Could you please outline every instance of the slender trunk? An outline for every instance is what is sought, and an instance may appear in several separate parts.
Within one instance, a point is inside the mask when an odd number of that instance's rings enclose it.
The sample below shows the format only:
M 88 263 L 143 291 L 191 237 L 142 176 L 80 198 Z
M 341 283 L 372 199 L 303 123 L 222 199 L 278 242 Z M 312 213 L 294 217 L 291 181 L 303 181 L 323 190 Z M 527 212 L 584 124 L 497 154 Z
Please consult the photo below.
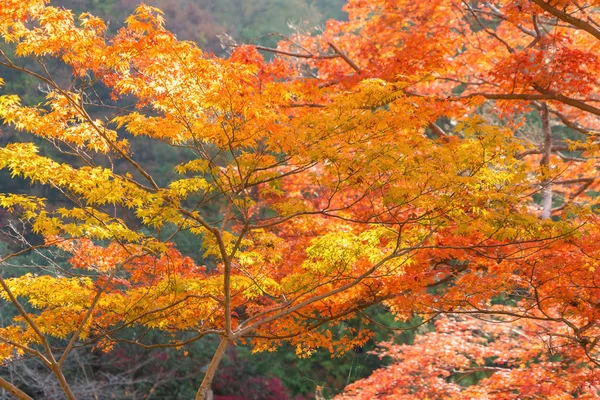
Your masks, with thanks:
M 543 203 L 543 207 L 541 217 L 543 219 L 550 219 L 552 215 L 552 184 L 548 181 L 544 183 L 544 187 L 542 193 Z
M 208 394 L 211 388 L 212 383 L 214 376 L 225 353 L 231 342 L 227 339 L 229 338 L 223 337 L 213 356 L 213 357 L 207 369 L 207 371 L 199 388 L 196 395 L 195 400 L 208 400 Z
M 76 398 L 72 391 L 63 374 L 60 366 L 55 362 L 52 367 L 52 371 L 58 380 L 60 385 L 68 399 L 71 400 L 76 400 Z
M 8 392 L 13 395 L 16 399 L 21 400 L 33 400 L 31 397 L 24 392 L 19 389 L 11 383 L 0 377 L 0 387 Z
M 225 324 L 225 331 L 228 338 L 232 338 L 231 304 L 231 260 L 228 258 L 224 258 L 224 273 L 223 277 L 224 281 L 224 302 Z
M 552 212 L 552 183 L 549 169 L 550 159 L 552 148 L 552 134 L 550 125 L 548 108 L 546 103 L 542 102 L 541 104 L 540 113 L 542 121 L 542 129 L 544 142 L 543 155 L 540 164 L 542 171 L 543 178 L 542 183 L 542 212 L 541 219 L 550 219 Z

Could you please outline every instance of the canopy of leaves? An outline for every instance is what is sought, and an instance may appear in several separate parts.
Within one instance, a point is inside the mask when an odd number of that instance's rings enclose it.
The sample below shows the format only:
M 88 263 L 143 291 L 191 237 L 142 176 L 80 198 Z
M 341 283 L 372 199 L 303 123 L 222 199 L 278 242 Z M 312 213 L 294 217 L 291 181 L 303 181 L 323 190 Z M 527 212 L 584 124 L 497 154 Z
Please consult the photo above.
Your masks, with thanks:
M 59 192 L 65 204 L 59 207 L 40 196 L 8 192 L 0 195 L 0 205 L 44 239 L 38 244 L 2 257 L 2 263 L 39 248 L 52 249 L 54 267 L 0 279 L 2 299 L 17 310 L 15 318 L 0 330 L 0 360 L 7 363 L 35 356 L 55 375 L 68 398 L 75 398 L 60 367 L 74 347 L 93 346 L 108 352 L 117 343 L 181 348 L 210 334 L 221 339 L 196 398 L 204 398 L 226 348 L 234 343 L 251 343 L 255 351 L 273 351 L 286 342 L 303 358 L 322 348 L 339 355 L 364 344 L 373 334 L 365 308 L 382 302 L 397 319 L 434 318 L 441 314 L 464 314 L 526 321 L 512 328 L 528 337 L 552 338 L 551 358 L 539 347 L 526 352 L 521 338 L 504 329 L 439 322 L 439 328 L 410 347 L 389 347 L 387 354 L 412 371 L 427 367 L 429 374 L 416 374 L 428 384 L 411 382 L 416 373 L 405 372 L 406 382 L 388 379 L 396 394 L 424 395 L 495 393 L 522 379 L 522 391 L 547 389 L 537 375 L 543 369 L 572 383 L 564 391 L 598 393 L 593 369 L 599 365 L 599 218 L 595 212 L 596 160 L 598 38 L 593 11 L 569 2 L 557 5 L 538 0 L 483 5 L 443 0 L 427 2 L 349 1 L 347 22 L 329 21 L 321 34 L 299 33 L 273 47 L 238 45 L 229 58 L 218 58 L 167 31 L 161 10 L 141 4 L 114 35 L 100 18 L 86 13 L 79 16 L 40 0 L 0 2 L 0 34 L 15 52 L 1 52 L 0 67 L 27 74 L 43 83 L 46 96 L 42 103 L 28 102 L 11 93 L 0 97 L 0 116 L 5 124 L 31 138 L 0 147 L 0 167 L 14 176 Z M 155 177 L 130 145 L 133 137 L 145 138 L 147 145 L 179 148 L 186 157 L 165 176 Z M 500 371 L 465 392 L 456 382 L 464 370 Z M 189 234 L 207 263 L 198 262 L 178 251 L 174 238 L 182 232 Z M 428 358 L 419 345 L 442 351 L 445 338 L 461 345 L 447 357 Z M 66 82 L 52 75 L 51 63 L 67 65 L 73 76 Z M 132 326 L 147 333 L 131 341 L 122 332 Z M 50 142 L 56 150 L 42 153 L 36 141 Z M 401 361 L 413 352 L 420 354 L 414 365 Z M 353 318 L 361 320 L 360 329 L 342 324 Z M 30 69 L 23 61 L 34 58 L 40 65 Z M 2 388 L 18 391 L 10 382 L 0 381 Z M 277 55 L 266 61 L 259 50 Z M 110 93 L 110 99 L 97 95 L 100 89 Z

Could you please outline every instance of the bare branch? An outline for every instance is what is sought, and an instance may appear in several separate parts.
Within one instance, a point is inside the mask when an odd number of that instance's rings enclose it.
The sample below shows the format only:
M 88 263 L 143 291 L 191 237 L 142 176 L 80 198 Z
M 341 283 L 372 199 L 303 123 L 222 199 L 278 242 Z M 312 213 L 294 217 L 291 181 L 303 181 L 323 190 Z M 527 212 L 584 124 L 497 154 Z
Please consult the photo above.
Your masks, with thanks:
M 346 54 L 339 50 L 340 49 L 331 42 L 328 42 L 328 44 L 335 52 L 337 54 L 342 58 L 343 58 L 345 62 L 349 64 L 356 72 L 360 74 L 361 73 L 361 69 L 357 66 L 355 62 L 349 58 Z
M 543 0 L 531 0 L 536 4 L 545 11 L 551 14 L 559 19 L 587 32 L 595 37 L 595 38 L 600 40 L 600 31 L 589 23 L 573 16 L 552 6 L 550 3 Z

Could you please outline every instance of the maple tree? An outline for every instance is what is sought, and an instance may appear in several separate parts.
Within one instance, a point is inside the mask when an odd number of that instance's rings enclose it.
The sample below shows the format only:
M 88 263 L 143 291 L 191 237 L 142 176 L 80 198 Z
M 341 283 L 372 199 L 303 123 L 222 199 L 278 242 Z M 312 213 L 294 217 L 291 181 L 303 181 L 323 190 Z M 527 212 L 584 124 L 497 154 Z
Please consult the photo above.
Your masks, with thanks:
M 103 21 L 89 14 L 78 16 L 40 0 L 0 1 L 0 34 L 15 51 L 1 50 L 0 67 L 36 77 L 47 91 L 44 104 L 25 104 L 15 95 L 0 96 L 0 114 L 5 124 L 34 136 L 29 143 L 13 141 L 0 149 L 0 169 L 60 193 L 66 203 L 58 207 L 37 195 L 0 194 L 0 206 L 19 216 L 44 241 L 3 257 L 1 263 L 41 248 L 55 250 L 62 259 L 56 266 L 13 277 L 0 277 L 1 297 L 18 312 L 12 323 L 0 329 L 0 358 L 6 363 L 36 356 L 55 376 L 68 398 L 76 398 L 61 367 L 75 348 L 91 346 L 107 351 L 117 344 L 181 348 L 210 334 L 221 339 L 196 395 L 203 400 L 227 347 L 250 342 L 256 351 L 271 351 L 288 341 L 300 356 L 309 356 L 317 347 L 341 354 L 369 341 L 371 320 L 361 310 L 382 302 L 400 319 L 458 314 L 525 320 L 514 329 L 552 339 L 562 360 L 551 368 L 573 380 L 570 390 L 599 390 L 582 384 L 600 363 L 598 318 L 600 311 L 596 246 L 600 221 L 593 211 L 596 163 L 598 39 L 593 10 L 569 2 L 507 1 L 493 5 L 451 1 L 349 1 L 347 22 L 330 21 L 320 35 L 298 34 L 274 48 L 238 45 L 227 60 L 211 56 L 166 30 L 160 10 L 141 4 L 123 28 L 110 38 Z M 431 367 L 421 393 L 462 393 L 456 386 L 438 378 L 459 370 L 492 369 L 484 358 L 517 352 L 497 359 L 508 375 L 495 374 L 470 391 L 500 390 L 554 362 L 539 349 L 521 352 L 523 341 L 508 329 L 439 322 L 440 330 L 410 348 L 389 346 L 388 354 L 399 359 L 447 340 L 460 342 L 466 356 L 435 360 L 423 356 L 399 369 Z M 130 148 L 132 139 L 179 148 L 187 158 L 173 169 L 178 177 L 162 185 Z M 182 231 L 196 236 L 198 248 L 215 266 L 199 265 L 177 249 L 173 238 Z M 128 338 L 123 331 L 132 326 L 163 334 L 161 343 Z M 73 80 L 64 82 L 51 75 L 53 61 L 70 66 Z M 347 329 L 334 335 L 335 326 L 350 318 L 361 318 L 363 329 Z M 0 386 L 22 399 L 30 396 L 2 378 Z M 556 121 L 577 132 L 560 138 Z M 55 153 L 41 154 L 39 141 L 51 143 Z M 38 62 L 36 68 L 22 65 L 24 56 Z M 259 50 L 279 55 L 267 63 Z M 111 92 L 111 100 L 98 96 L 99 87 Z

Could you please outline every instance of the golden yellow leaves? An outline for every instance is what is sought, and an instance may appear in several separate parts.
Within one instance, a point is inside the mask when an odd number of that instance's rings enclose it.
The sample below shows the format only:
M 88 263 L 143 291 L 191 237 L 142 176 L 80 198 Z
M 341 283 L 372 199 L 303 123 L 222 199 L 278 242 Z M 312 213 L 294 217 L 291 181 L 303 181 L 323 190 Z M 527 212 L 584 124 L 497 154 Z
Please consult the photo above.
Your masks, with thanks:
M 59 338 L 64 338 L 77 329 L 79 318 L 86 309 L 90 307 L 94 292 L 91 278 L 62 278 L 47 276 L 35 276 L 27 274 L 18 278 L 7 279 L 6 284 L 13 296 L 25 297 L 30 305 L 35 308 L 41 310 L 39 314 L 30 313 L 29 317 L 34 321 L 37 327 L 42 333 Z M 23 321 L 23 317 L 15 317 L 16 324 L 3 329 L 3 331 L 16 333 L 14 338 L 15 342 L 26 346 L 34 338 L 38 340 L 29 326 L 26 330 L 20 330 L 18 321 Z M 3 289 L 0 294 L 3 299 L 8 300 L 8 294 Z M 86 336 L 85 331 L 82 336 Z
M 131 182 L 116 175 L 111 170 L 100 167 L 83 167 L 76 169 L 67 164 L 60 164 L 46 157 L 37 155 L 38 151 L 37 147 L 31 143 L 12 143 L 0 149 L 0 168 L 8 168 L 13 176 L 21 176 L 35 182 L 39 182 L 43 184 L 49 184 L 66 189 L 82 197 L 88 204 L 98 204 L 117 203 L 131 206 L 132 202 L 135 203 L 134 199 L 144 198 L 143 191 Z
M 1 207 L 9 211 L 14 211 L 15 207 L 24 209 L 27 214 L 27 211 L 32 212 L 44 208 L 45 204 L 45 199 L 34 197 L 36 196 L 30 196 L 14 194 L 0 194 L 0 207 Z
M 76 75 L 85 75 L 85 69 L 91 65 L 91 61 L 97 59 L 105 46 L 102 35 L 104 28 L 97 20 L 85 15 L 84 20 L 81 28 L 76 26 L 74 17 L 71 11 L 60 8 L 49 7 L 41 7 L 34 12 L 29 13 L 31 24 L 25 24 L 20 21 L 11 22 L 7 20 L 1 27 L 4 40 L 17 42 L 16 51 L 17 56 L 26 56 L 33 55 L 37 56 L 48 55 L 56 56 L 73 67 Z
M 103 33 L 106 29 L 106 25 L 102 19 L 93 15 L 89 13 L 84 13 L 79 16 L 79 19 L 83 28 L 89 29 L 99 34 Z
M 47 96 L 47 103 L 43 106 L 21 106 L 19 96 L 11 95 L 0 96 L 0 116 L 6 123 L 14 126 L 17 130 L 26 131 L 41 137 L 71 144 L 78 148 L 84 148 L 101 153 L 107 153 L 111 148 L 108 142 L 113 142 L 116 146 L 126 149 L 126 143 L 117 139 L 116 131 L 109 129 L 101 120 L 91 120 L 82 114 L 78 104 L 81 100 L 80 94 L 64 91 L 60 92 L 52 91 Z
M 91 330 L 105 329 L 117 323 L 126 323 L 130 320 L 138 320 L 149 327 L 162 327 L 175 326 L 179 328 L 194 326 L 197 322 L 198 317 L 202 317 L 202 309 L 207 317 L 216 310 L 208 297 L 187 294 L 183 288 L 178 288 L 173 281 L 157 285 L 156 291 L 134 290 L 124 293 L 105 293 L 95 306 L 95 318 L 89 322 L 80 337 L 85 338 Z M 39 313 L 30 313 L 29 316 L 44 334 L 60 338 L 64 338 L 77 329 L 80 319 L 92 305 L 92 300 L 100 288 L 93 286 L 91 278 L 60 278 L 27 274 L 17 279 L 7 279 L 7 284 L 12 294 L 16 296 L 26 298 L 29 304 L 40 311 Z M 172 311 L 176 304 L 186 302 L 188 307 L 186 312 L 187 318 L 180 320 L 184 314 Z M 21 317 L 15 319 L 16 324 L 5 329 L 18 329 Z M 7 299 L 7 292 L 1 291 L 0 297 Z M 142 319 L 138 313 L 144 313 L 148 316 Z M 23 344 L 23 338 L 19 337 L 18 342 Z M 183 293 L 179 300 L 177 293 Z
M 204 173 L 208 171 L 209 167 L 209 161 L 201 159 L 197 159 L 175 166 L 175 171 L 180 174 L 184 174 L 189 171 L 189 172 Z
M 340 231 L 322 235 L 315 239 L 306 250 L 308 258 L 303 265 L 306 270 L 328 275 L 332 273 L 339 274 L 359 275 L 361 271 L 352 271 L 358 264 L 357 262 L 360 257 L 370 261 L 375 261 L 381 259 L 387 251 L 386 247 L 381 245 L 379 237 L 386 234 L 385 230 L 376 227 L 372 230 L 368 230 L 359 234 L 354 233 L 349 230 L 344 231 L 342 226 Z
M 135 32 L 148 32 L 162 29 L 164 25 L 164 18 L 162 17 L 163 13 L 160 9 L 143 4 L 137 7 L 132 15 L 126 19 L 126 21 L 128 28 Z
M 196 278 L 184 278 L 173 275 L 169 277 L 162 277 L 151 285 L 146 285 L 125 290 L 110 290 L 102 294 L 95 306 L 94 317 L 84 332 L 84 337 L 92 331 L 103 330 L 119 324 L 134 324 L 166 330 L 177 330 L 193 328 L 204 325 L 218 327 L 222 324 L 221 312 L 222 302 L 219 298 L 223 291 L 223 280 L 219 276 Z M 17 278 L 13 278 L 6 281 L 11 293 L 17 297 L 26 299 L 29 304 L 41 312 L 29 314 L 44 333 L 56 337 L 63 338 L 77 329 L 79 318 L 93 305 L 92 300 L 101 288 L 89 278 L 69 278 L 45 276 L 35 276 L 28 274 Z M 231 288 L 235 294 L 233 300 L 237 304 L 244 304 L 249 300 L 263 295 L 265 290 L 277 294 L 277 283 L 262 278 L 258 282 L 248 277 L 237 275 L 232 277 Z M 1 291 L 0 297 L 7 299 L 7 292 Z
M 34 231 L 48 235 L 66 234 L 75 237 L 82 236 L 101 239 L 118 238 L 132 243 L 143 239 L 144 235 L 128 228 L 122 221 L 99 210 L 95 207 L 107 204 L 118 204 L 130 208 L 136 208 L 140 215 L 150 212 L 156 201 L 163 202 L 162 198 L 147 193 L 129 180 L 114 174 L 108 169 L 97 167 L 83 167 L 76 169 L 66 164 L 59 164 L 45 157 L 37 156 L 37 148 L 31 143 L 14 143 L 0 149 L 0 168 L 8 168 L 13 176 L 21 176 L 32 181 L 50 185 L 69 195 L 78 197 L 81 206 L 71 209 L 61 208 L 53 216 L 41 208 L 45 204 L 41 199 L 20 197 L 15 195 L 3 195 L 0 205 L 10 209 L 20 205 L 24 210 L 23 219 L 32 220 Z
M 142 135 L 148 136 L 157 139 L 166 141 L 170 143 L 177 144 L 184 143 L 192 138 L 190 132 L 186 130 L 186 126 L 181 123 L 178 119 L 172 116 L 162 117 L 148 117 L 135 112 L 124 116 L 114 118 L 113 122 L 117 123 L 117 129 L 126 126 L 127 131 L 131 133 L 135 136 Z
M 190 193 L 196 194 L 200 194 L 208 192 L 214 189 L 204 178 L 196 177 L 192 178 L 184 179 L 174 181 L 169 185 L 173 192 L 177 194 L 180 198 L 186 198 Z

